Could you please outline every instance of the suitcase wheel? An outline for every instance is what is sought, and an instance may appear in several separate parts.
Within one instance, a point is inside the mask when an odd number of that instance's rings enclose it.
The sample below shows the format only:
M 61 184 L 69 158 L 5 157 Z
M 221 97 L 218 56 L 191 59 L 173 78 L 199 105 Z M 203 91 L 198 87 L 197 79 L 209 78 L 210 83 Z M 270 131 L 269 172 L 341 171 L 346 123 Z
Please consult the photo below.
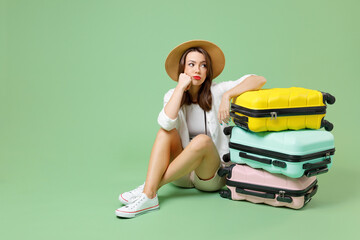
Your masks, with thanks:
M 225 162 L 229 162 L 230 160 L 230 153 L 226 153 L 228 154 L 224 154 L 223 157 L 223 161 Z
M 228 126 L 230 127 L 225 127 L 223 130 L 224 134 L 226 135 L 230 135 L 232 130 L 233 126 Z
M 225 168 L 220 168 L 217 173 L 220 177 L 222 177 L 229 173 L 229 169 Z
M 324 120 L 324 127 L 326 131 L 332 131 L 334 127 L 334 125 L 328 121 L 326 120 Z
M 328 93 L 327 92 L 324 96 L 325 100 L 328 104 L 334 104 L 336 100 L 336 98 L 332 95 Z
M 220 194 L 221 197 L 231 199 L 231 191 L 228 189 L 224 190 L 220 190 L 219 194 Z

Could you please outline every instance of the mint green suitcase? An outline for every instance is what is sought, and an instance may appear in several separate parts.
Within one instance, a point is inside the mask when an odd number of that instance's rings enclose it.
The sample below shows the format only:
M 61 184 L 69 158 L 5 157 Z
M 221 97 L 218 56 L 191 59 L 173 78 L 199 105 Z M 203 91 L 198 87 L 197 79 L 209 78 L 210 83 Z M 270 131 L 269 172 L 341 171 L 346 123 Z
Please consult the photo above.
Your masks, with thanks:
M 335 151 L 333 135 L 329 132 L 321 130 L 313 130 L 307 129 L 294 131 L 268 132 L 262 132 L 256 133 L 248 131 L 236 126 L 232 127 L 228 127 L 223 130 L 226 135 L 231 134 L 229 146 L 231 152 L 223 156 L 224 162 L 231 161 L 240 164 L 246 164 L 254 168 L 261 168 L 269 172 L 282 174 L 292 178 L 298 178 L 304 175 L 308 177 L 328 172 L 332 164 L 332 157 Z

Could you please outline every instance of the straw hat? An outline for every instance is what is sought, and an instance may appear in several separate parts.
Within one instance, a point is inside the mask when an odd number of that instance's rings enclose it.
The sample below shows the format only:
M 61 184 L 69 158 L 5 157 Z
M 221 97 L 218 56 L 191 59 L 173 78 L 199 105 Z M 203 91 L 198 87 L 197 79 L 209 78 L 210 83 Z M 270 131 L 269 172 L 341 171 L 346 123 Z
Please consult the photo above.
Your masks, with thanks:
M 188 49 L 194 47 L 200 47 L 204 49 L 208 53 L 210 57 L 212 62 L 213 78 L 214 79 L 221 73 L 224 68 L 225 64 L 225 57 L 222 51 L 218 46 L 211 42 L 204 40 L 192 40 L 183 43 L 174 48 L 169 54 L 165 62 L 165 68 L 167 73 L 173 81 L 178 81 L 178 69 L 180 60 L 184 52 Z

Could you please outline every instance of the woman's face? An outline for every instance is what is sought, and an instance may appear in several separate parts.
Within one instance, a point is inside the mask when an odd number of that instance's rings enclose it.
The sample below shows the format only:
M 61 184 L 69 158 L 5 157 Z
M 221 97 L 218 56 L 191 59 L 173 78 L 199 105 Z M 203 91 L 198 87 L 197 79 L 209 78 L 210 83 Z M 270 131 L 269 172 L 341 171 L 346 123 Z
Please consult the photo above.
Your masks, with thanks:
M 188 53 L 185 60 L 185 64 L 184 73 L 190 76 L 192 80 L 192 85 L 199 86 L 205 81 L 206 77 L 207 69 L 207 65 L 205 60 L 205 56 L 201 53 L 194 51 Z

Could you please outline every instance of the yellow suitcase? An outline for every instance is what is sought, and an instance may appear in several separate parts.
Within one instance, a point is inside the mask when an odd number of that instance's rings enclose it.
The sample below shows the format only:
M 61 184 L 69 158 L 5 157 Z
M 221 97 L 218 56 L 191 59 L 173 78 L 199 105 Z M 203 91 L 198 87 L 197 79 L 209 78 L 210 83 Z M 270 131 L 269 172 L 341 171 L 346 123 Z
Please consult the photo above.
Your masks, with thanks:
M 243 128 L 249 129 L 254 132 L 272 131 L 295 130 L 303 129 L 307 128 L 312 129 L 318 129 L 323 127 L 328 131 L 333 130 L 333 124 L 324 119 L 326 112 L 327 103 L 332 105 L 335 101 L 335 97 L 330 94 L 314 90 L 296 87 L 284 88 L 263 89 L 255 91 L 249 91 L 244 93 L 237 97 L 232 99 L 230 114 L 235 124 Z

